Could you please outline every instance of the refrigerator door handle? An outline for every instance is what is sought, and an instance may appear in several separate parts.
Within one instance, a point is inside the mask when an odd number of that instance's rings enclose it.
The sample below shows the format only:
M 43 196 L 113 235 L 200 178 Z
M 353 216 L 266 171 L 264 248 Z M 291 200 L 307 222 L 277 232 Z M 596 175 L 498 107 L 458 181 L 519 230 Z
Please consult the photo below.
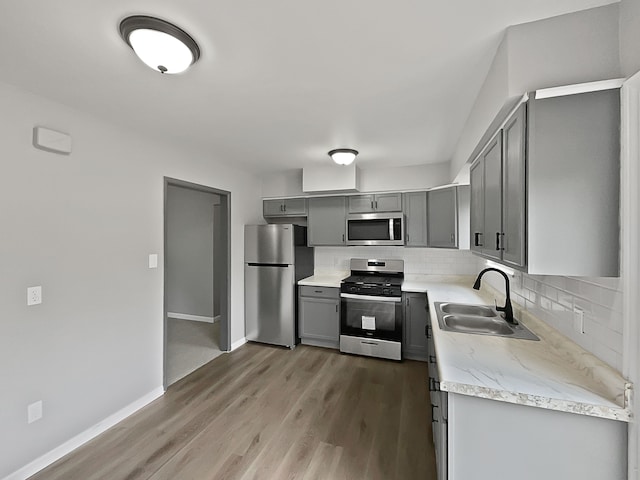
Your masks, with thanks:
M 289 264 L 273 263 L 258 263 L 251 262 L 247 263 L 248 266 L 261 267 L 274 267 L 285 268 L 289 266 Z

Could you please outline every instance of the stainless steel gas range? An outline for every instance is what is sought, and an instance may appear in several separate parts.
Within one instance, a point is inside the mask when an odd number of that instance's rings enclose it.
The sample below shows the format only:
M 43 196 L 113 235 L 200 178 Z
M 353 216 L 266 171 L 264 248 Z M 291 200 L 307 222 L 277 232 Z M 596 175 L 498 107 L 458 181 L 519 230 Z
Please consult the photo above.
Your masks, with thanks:
M 404 275 L 404 260 L 354 259 L 350 260 L 351 276 L 341 281 L 340 351 L 343 352 L 396 360 L 401 360 L 403 313 L 401 288 Z

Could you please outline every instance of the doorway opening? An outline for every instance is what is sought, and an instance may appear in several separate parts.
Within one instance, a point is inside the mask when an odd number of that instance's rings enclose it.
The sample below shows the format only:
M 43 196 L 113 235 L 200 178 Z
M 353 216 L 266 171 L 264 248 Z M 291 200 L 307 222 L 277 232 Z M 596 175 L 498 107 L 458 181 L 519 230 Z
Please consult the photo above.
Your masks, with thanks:
M 165 177 L 164 188 L 164 389 L 230 349 L 229 307 L 230 301 L 230 192 L 171 178 Z

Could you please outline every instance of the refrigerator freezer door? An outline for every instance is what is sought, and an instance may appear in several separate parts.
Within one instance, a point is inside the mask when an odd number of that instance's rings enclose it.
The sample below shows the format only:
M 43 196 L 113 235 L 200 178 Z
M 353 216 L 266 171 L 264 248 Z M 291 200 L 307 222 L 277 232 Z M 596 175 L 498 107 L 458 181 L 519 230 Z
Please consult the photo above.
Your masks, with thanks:
M 286 224 L 270 224 L 268 225 L 245 225 L 245 263 L 294 264 L 294 226 Z
M 245 265 L 245 324 L 247 340 L 291 347 L 295 346 L 295 272 L 293 266 Z

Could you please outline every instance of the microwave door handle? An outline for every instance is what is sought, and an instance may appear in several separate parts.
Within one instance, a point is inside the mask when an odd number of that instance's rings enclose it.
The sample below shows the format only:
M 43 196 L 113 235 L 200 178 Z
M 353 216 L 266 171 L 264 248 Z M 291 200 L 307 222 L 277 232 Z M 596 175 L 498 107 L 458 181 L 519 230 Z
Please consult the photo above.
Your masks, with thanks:
M 389 221 L 389 239 L 392 240 L 396 240 L 394 237 L 394 225 L 393 218 L 390 218 Z

